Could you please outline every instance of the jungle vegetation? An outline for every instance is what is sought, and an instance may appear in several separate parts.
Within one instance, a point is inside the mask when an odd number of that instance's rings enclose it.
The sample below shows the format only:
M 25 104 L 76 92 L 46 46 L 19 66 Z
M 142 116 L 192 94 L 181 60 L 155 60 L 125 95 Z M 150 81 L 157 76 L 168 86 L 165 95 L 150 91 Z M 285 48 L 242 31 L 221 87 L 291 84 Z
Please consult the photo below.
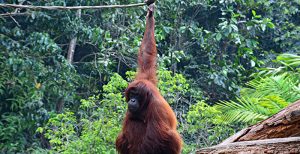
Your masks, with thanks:
M 115 153 L 114 143 L 122 124 L 122 120 L 126 111 L 126 105 L 123 93 L 129 82 L 133 80 L 136 69 L 136 58 L 145 25 L 146 6 L 123 9 L 115 9 L 81 10 L 81 16 L 75 10 L 35 10 L 0 7 L 0 153 Z M 158 0 L 156 4 L 156 29 L 155 34 L 158 48 L 159 88 L 176 113 L 178 120 L 178 129 L 184 140 L 184 153 L 193 153 L 197 149 L 217 144 L 241 129 L 269 117 L 300 98 L 300 55 L 300 0 Z M 42 6 L 90 6 L 139 3 L 143 0 L 74 0 L 70 1 L 60 0 L 35 1 L 31 0 L 7 0 L 0 3 Z M 71 62 L 67 55 L 70 43 L 76 37 L 75 52 Z

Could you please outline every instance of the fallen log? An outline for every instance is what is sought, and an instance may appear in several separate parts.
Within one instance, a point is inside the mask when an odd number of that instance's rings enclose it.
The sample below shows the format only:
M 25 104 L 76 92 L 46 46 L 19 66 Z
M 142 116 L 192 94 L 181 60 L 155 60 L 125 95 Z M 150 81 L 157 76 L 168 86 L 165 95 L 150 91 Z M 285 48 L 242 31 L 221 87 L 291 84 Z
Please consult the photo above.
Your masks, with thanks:
M 300 100 L 299 100 L 269 118 L 249 127 L 242 130 L 227 139 L 220 144 L 212 147 L 200 149 L 196 154 L 216 154 L 220 153 L 225 154 L 242 154 L 271 153 L 300 153 Z
M 280 154 L 284 153 L 291 154 L 296 154 L 300 153 L 300 137 L 291 137 L 287 138 L 269 139 L 264 140 L 246 141 L 239 142 L 229 143 L 225 145 L 219 145 L 207 148 L 201 149 L 196 153 L 199 154 Z
M 257 140 L 261 139 L 282 138 L 289 137 L 300 136 L 300 100 L 298 100 L 298 101 L 290 105 L 286 108 L 282 110 L 278 113 L 267 119 L 247 128 L 242 130 L 236 134 L 222 142 L 221 144 L 225 144 L 234 142 L 243 141 Z

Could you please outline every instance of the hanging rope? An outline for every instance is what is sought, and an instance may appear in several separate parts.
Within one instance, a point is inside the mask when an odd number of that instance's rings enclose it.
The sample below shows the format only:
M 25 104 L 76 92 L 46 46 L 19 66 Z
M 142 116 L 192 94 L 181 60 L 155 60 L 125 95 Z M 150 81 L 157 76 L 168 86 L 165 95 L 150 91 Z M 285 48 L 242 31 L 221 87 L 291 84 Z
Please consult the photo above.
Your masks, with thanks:
M 112 5 L 94 6 L 41 6 L 25 5 L 7 4 L 0 4 L 0 8 L 21 8 L 35 10 L 69 10 L 87 9 L 95 9 L 112 8 L 125 8 L 134 7 L 143 6 L 147 4 L 145 3 L 137 3 L 137 4 L 119 5 Z

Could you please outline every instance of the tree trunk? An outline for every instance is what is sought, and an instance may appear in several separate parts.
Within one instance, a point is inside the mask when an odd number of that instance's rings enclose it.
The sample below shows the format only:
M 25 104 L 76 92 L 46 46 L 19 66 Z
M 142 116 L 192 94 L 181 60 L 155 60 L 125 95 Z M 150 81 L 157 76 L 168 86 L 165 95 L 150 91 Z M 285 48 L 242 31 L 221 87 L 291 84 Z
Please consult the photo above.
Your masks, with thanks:
M 224 141 L 220 144 L 216 146 L 211 147 L 202 149 L 196 152 L 199 154 L 216 154 L 220 153 L 225 154 L 247 154 L 268 153 L 273 154 L 280 153 L 300 153 L 300 99 L 298 101 L 290 105 L 278 113 L 267 119 L 257 124 L 242 130 Z
M 59 98 L 56 104 L 56 112 L 58 113 L 62 113 L 64 106 L 64 98 L 62 97 L 60 98 Z
M 196 152 L 198 154 L 292 154 L 290 153 L 296 154 L 300 153 L 300 137 L 289 137 L 291 138 L 270 139 L 263 140 L 249 141 L 230 143 L 226 145 L 219 145 L 208 148 L 202 149 Z
M 290 105 L 289 106 L 278 113 L 267 119 L 257 124 L 242 130 L 236 134 L 229 138 L 224 141 L 221 145 L 224 144 L 241 141 L 246 141 L 262 139 L 281 138 L 297 136 L 300 136 L 300 100 L 298 100 L 298 101 Z
M 74 55 L 76 46 L 77 38 L 75 35 L 74 38 L 72 38 L 69 44 L 68 55 L 67 54 L 67 59 L 70 64 L 73 62 Z M 78 11 L 77 9 L 76 17 L 79 18 L 81 17 L 81 9 L 79 9 Z

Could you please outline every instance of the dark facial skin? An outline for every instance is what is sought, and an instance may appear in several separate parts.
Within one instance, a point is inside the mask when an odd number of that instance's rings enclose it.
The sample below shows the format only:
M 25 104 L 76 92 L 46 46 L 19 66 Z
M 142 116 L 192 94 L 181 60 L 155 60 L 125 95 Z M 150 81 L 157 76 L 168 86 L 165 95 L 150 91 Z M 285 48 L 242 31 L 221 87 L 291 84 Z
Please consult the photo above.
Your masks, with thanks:
M 138 110 L 140 106 L 139 97 L 137 93 L 133 91 L 131 92 L 130 92 L 128 104 L 128 110 L 133 113 L 136 113 Z

